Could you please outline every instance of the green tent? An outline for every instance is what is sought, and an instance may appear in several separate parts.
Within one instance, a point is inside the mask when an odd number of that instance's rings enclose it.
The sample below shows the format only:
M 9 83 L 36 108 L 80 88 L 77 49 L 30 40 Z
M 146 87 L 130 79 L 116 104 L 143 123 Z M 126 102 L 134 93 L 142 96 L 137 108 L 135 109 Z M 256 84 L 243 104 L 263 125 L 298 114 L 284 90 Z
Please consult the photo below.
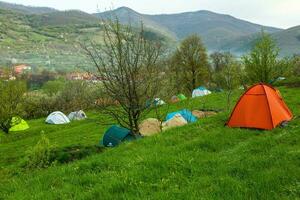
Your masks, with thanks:
M 13 117 L 11 121 L 11 128 L 8 130 L 12 132 L 23 131 L 29 129 L 29 126 L 26 121 L 19 117 Z
M 116 146 L 122 142 L 125 141 L 130 141 L 136 139 L 134 135 L 131 134 L 130 130 L 117 126 L 113 125 L 115 126 L 111 126 L 105 133 L 101 142 L 100 140 L 100 144 L 108 147 L 112 147 Z
M 187 98 L 184 94 L 180 94 L 176 96 L 180 99 L 180 101 L 188 99 Z

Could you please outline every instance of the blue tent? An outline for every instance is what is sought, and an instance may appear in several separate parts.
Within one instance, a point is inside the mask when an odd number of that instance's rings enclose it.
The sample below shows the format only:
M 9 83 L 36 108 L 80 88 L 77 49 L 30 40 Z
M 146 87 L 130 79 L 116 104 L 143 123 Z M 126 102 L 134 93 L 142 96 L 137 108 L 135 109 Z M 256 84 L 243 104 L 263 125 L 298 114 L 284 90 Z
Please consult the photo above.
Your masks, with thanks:
M 116 146 L 122 142 L 125 141 L 130 141 L 135 139 L 135 136 L 131 134 L 130 130 L 117 126 L 113 125 L 115 126 L 111 126 L 105 133 L 101 142 L 100 140 L 100 144 L 108 147 L 112 147 Z
M 180 114 L 186 121 L 190 123 L 198 121 L 197 120 L 197 119 L 192 113 L 192 112 L 186 109 L 185 109 L 183 110 L 182 110 L 170 113 L 167 115 L 166 120 L 167 121 L 173 118 L 176 114 Z

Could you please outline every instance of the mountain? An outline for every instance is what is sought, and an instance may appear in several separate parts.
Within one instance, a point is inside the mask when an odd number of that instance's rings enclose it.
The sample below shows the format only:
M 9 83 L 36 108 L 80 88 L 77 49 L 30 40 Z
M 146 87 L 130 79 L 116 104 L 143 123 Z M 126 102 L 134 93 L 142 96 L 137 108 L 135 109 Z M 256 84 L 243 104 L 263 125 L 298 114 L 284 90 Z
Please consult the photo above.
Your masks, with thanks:
M 0 65 L 2 65 L 16 60 L 20 63 L 27 63 L 36 66 L 44 66 L 46 62 L 47 67 L 63 69 L 73 69 L 78 65 L 87 65 L 84 60 L 84 56 L 79 52 L 78 48 L 74 48 L 79 41 L 94 40 L 100 41 L 104 38 L 101 29 L 101 24 L 99 18 L 104 19 L 118 17 L 121 23 L 137 26 L 143 23 L 145 27 L 145 32 L 148 38 L 163 40 L 169 47 L 176 48 L 177 43 L 190 34 L 197 34 L 201 36 L 209 52 L 216 51 L 229 51 L 235 54 L 240 55 L 244 54 L 250 50 L 257 40 L 262 29 L 272 35 L 281 49 L 281 55 L 285 56 L 295 54 L 300 54 L 300 26 L 285 30 L 256 24 L 235 18 L 231 16 L 205 11 L 190 12 L 177 14 L 145 15 L 126 7 L 122 7 L 114 10 L 94 14 L 90 14 L 77 10 L 60 11 L 50 8 L 31 7 L 0 2 L 0 57 L 5 58 L 0 60 Z
M 26 6 L 18 4 L 13 4 L 0 1 L 0 9 L 6 9 L 16 11 L 23 13 L 30 14 L 38 14 L 49 13 L 57 11 L 58 10 L 52 9 L 54 8 L 42 7 L 38 7 Z
M 283 56 L 290 56 L 294 54 L 300 54 L 300 26 L 296 26 L 288 29 L 273 33 L 271 35 L 277 44 L 280 50 L 280 55 Z M 219 48 L 223 50 L 221 51 L 229 51 L 237 55 L 241 55 L 251 50 L 251 49 L 259 38 L 260 37 L 260 33 L 256 33 L 251 35 L 245 36 L 229 41 Z
M 225 15 L 203 10 L 203 11 L 181 13 L 179 14 L 172 14 L 150 15 L 141 14 L 127 7 L 122 7 L 115 10 L 94 14 L 96 16 L 105 19 L 117 16 L 121 23 L 129 23 L 136 24 L 143 21 L 144 25 L 164 32 L 177 39 L 180 40 L 192 34 L 197 34 L 201 36 L 205 44 L 209 50 L 218 50 L 228 41 L 260 32 L 261 30 L 265 30 L 266 32 L 273 33 L 280 31 L 282 29 L 259 25 L 235 18 L 229 15 Z
M 106 19 L 117 17 L 121 23 L 126 24 L 139 25 L 142 21 L 145 26 L 160 32 L 169 37 L 179 41 L 191 34 L 196 34 L 200 35 L 209 52 L 216 51 L 229 51 L 235 54 L 240 55 L 244 54 L 251 49 L 258 39 L 262 30 L 265 32 L 270 33 L 281 50 L 280 52 L 281 56 L 288 56 L 294 54 L 300 54 L 300 26 L 295 27 L 285 30 L 278 28 L 260 25 L 236 18 L 229 15 L 220 14 L 204 10 L 200 11 L 175 14 L 170 14 L 148 15 L 139 13 L 127 7 L 122 7 L 114 10 L 95 14 L 93 15 L 99 18 Z

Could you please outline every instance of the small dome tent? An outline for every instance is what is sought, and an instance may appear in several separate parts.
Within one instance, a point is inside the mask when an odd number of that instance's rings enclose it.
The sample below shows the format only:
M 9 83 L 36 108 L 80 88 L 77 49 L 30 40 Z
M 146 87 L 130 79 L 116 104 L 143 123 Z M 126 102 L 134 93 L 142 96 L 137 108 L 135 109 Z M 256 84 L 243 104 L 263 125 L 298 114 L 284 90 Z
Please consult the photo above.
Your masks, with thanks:
M 87 115 L 81 110 L 79 111 L 71 112 L 68 116 L 68 117 L 71 121 L 74 120 L 82 120 L 87 118 Z
M 23 131 L 29 129 L 29 126 L 26 121 L 19 117 L 13 117 L 11 121 L 11 128 L 9 130 L 10 132 L 14 132 Z
M 159 98 L 155 98 L 154 101 L 154 105 L 157 106 L 158 106 L 166 104 L 164 101 Z
M 177 95 L 177 96 L 180 101 L 188 99 L 187 98 L 184 94 L 181 94 Z
M 163 128 L 163 130 L 166 130 L 171 128 L 183 126 L 189 123 L 187 121 L 184 117 L 177 113 L 178 114 L 176 114 L 170 119 L 166 121 L 162 124 Z
M 130 130 L 114 125 L 115 126 L 111 126 L 105 133 L 102 140 L 101 139 L 100 144 L 105 146 L 108 147 L 113 147 L 119 145 L 121 142 L 134 140 L 135 138 L 135 136 L 131 134 Z
M 279 125 L 284 122 L 289 121 L 294 117 L 291 112 L 279 94 L 279 92 L 271 86 L 260 83 L 262 84 L 257 84 L 248 89 L 241 97 L 237 103 L 227 123 L 228 128 L 229 127 L 254 128 L 256 129 L 271 130 Z
M 210 91 L 204 87 L 199 87 L 195 89 L 194 89 L 192 93 L 192 98 L 204 96 L 211 94 L 211 91 Z
M 171 99 L 171 103 L 176 103 L 180 101 L 180 99 L 176 96 L 172 96 Z
M 159 133 L 160 131 L 161 133 L 161 122 L 157 119 L 153 118 L 149 118 L 141 122 L 141 124 L 139 126 L 139 130 L 141 134 L 141 135 L 146 136 L 151 136 Z
M 186 121 L 190 123 L 198 121 L 197 120 L 197 119 L 192 113 L 192 112 L 186 109 L 182 110 L 170 113 L 167 115 L 166 120 L 167 121 L 171 119 L 177 115 L 178 114 L 180 114 Z
M 70 121 L 68 117 L 66 115 L 59 111 L 57 111 L 52 113 L 47 117 L 47 118 L 45 122 L 49 124 L 65 124 L 70 123 Z

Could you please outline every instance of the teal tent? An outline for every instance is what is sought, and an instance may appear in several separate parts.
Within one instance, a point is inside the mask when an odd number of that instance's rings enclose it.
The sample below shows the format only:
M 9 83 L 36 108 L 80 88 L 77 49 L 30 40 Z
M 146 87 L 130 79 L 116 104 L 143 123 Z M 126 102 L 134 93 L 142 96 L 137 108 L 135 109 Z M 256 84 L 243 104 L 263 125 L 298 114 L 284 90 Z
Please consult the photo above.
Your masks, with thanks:
M 130 133 L 132 132 L 131 131 L 125 128 L 124 128 L 117 126 L 113 125 L 115 126 L 111 126 L 105 133 L 103 137 L 102 141 L 100 141 L 100 144 L 105 146 L 108 147 L 112 147 L 116 146 L 122 142 L 126 141 L 130 141 L 136 139 L 134 135 Z

